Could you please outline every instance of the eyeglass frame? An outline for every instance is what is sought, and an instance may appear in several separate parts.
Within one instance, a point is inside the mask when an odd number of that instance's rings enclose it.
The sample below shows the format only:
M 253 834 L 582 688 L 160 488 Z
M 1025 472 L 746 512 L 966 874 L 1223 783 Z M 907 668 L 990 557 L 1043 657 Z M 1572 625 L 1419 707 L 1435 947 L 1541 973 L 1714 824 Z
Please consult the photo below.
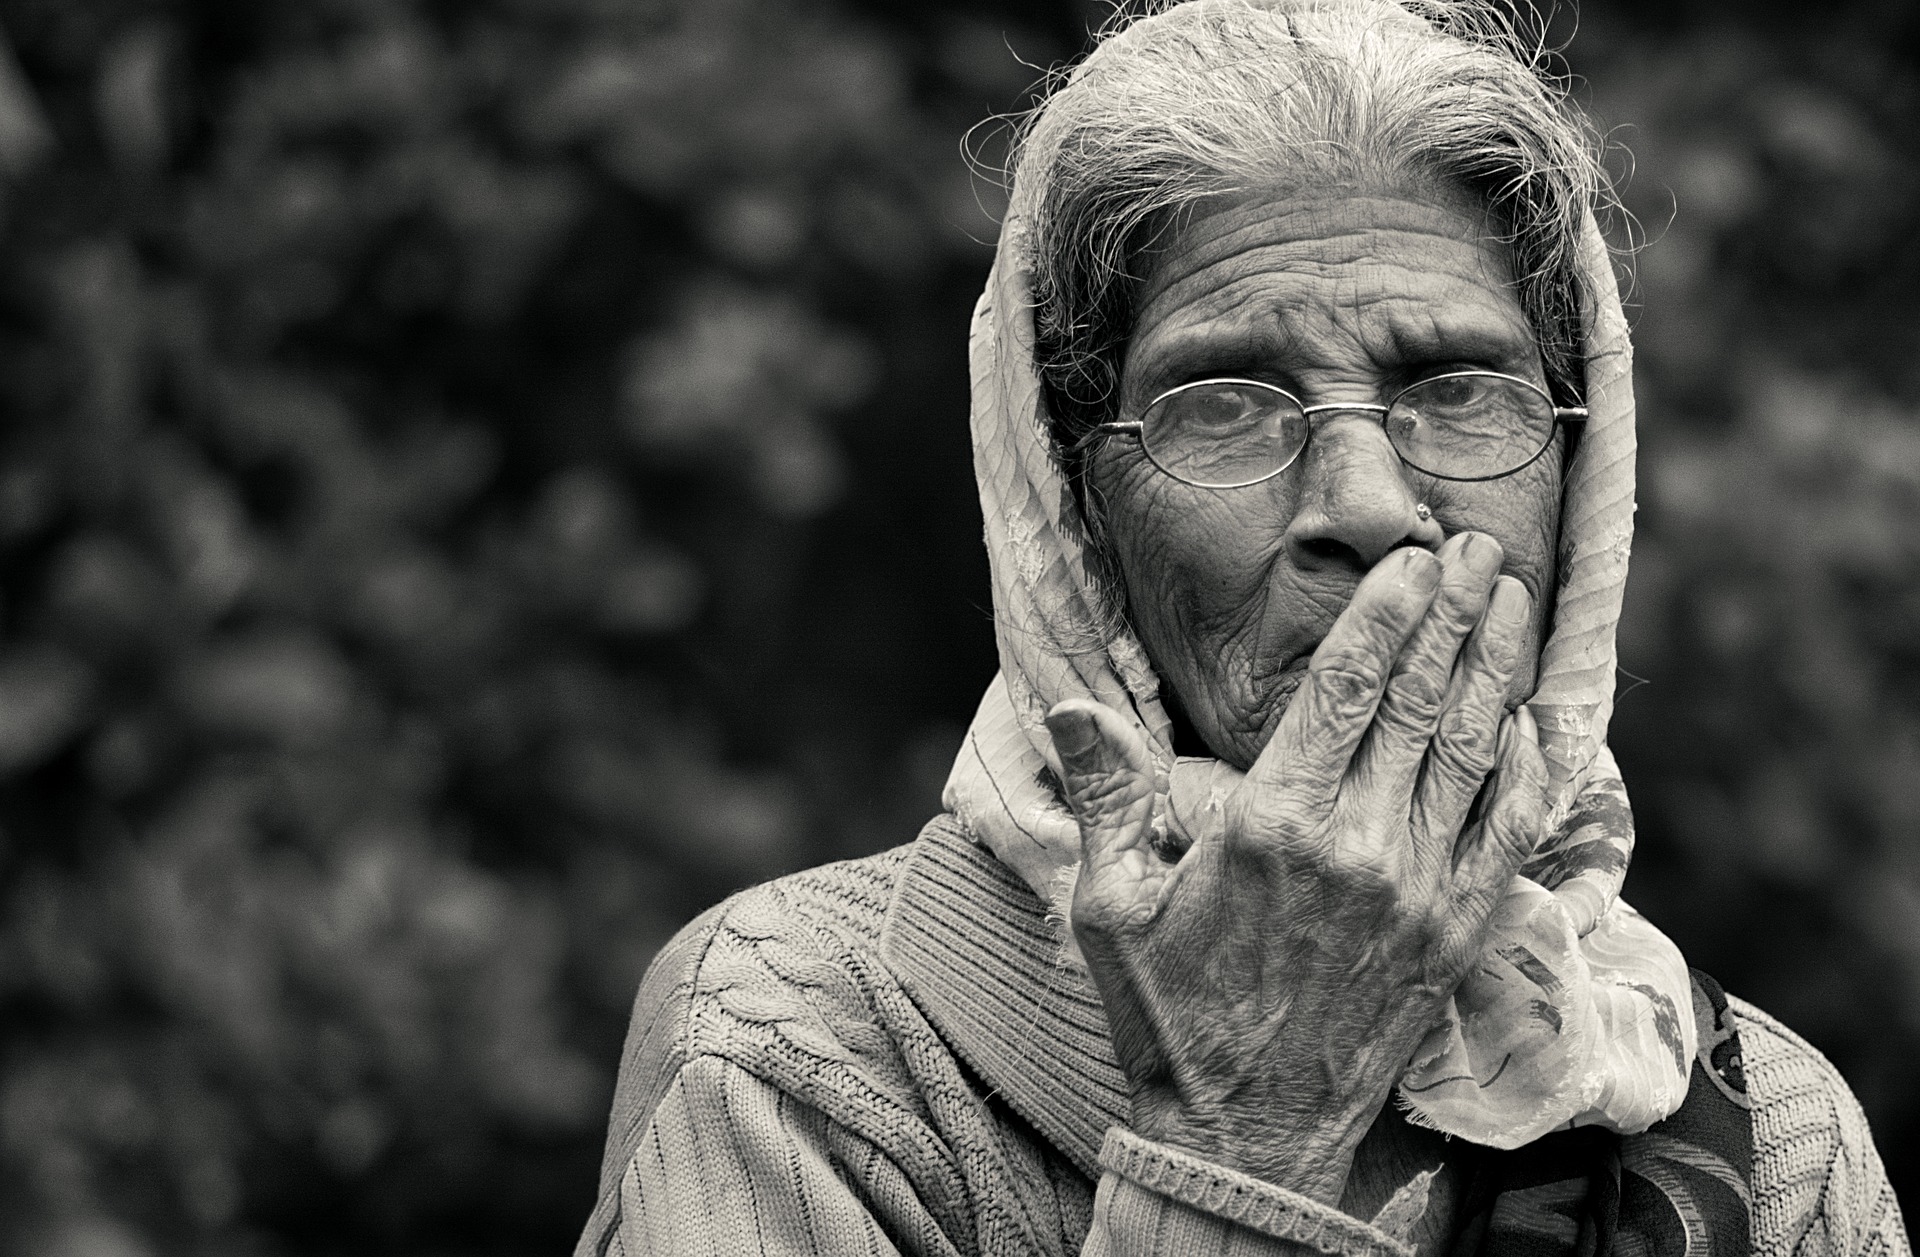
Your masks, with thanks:
M 1307 436 L 1292 455 L 1273 470 L 1253 480 L 1232 484 L 1212 484 L 1190 480 L 1168 469 L 1156 459 L 1144 440 L 1144 419 L 1110 421 L 1097 425 L 1066 448 L 1066 453 L 1078 457 L 1096 438 L 1129 433 L 1141 441 L 1142 453 L 1157 470 L 1191 487 L 1217 490 L 1247 488 L 1267 482 L 1290 468 L 1305 452 L 1313 437 L 1313 416 L 1333 411 L 1355 411 L 1376 414 L 1384 432 L 1386 418 L 1405 393 L 1430 383 L 1453 378 L 1496 378 L 1521 384 L 1545 399 L 1553 410 L 1554 430 L 1533 454 L 1512 469 L 1484 476 L 1452 476 L 1427 470 L 1406 457 L 1388 435 L 1389 443 L 1402 463 L 1429 477 L 1456 483 L 1486 483 L 1518 474 L 1546 454 L 1562 424 L 1584 423 L 1590 418 L 1589 408 L 1553 406 L 1551 395 L 1531 380 L 1501 372 L 1482 370 L 1467 370 L 1428 376 L 1404 386 L 1386 403 L 1323 403 L 1309 406 L 1291 392 L 1269 382 L 1239 377 L 1211 377 L 1182 384 L 1159 393 L 1143 408 L 1142 415 L 1168 398 L 1191 389 L 1222 384 L 1249 385 L 1276 393 L 1294 403 L 1308 422 Z

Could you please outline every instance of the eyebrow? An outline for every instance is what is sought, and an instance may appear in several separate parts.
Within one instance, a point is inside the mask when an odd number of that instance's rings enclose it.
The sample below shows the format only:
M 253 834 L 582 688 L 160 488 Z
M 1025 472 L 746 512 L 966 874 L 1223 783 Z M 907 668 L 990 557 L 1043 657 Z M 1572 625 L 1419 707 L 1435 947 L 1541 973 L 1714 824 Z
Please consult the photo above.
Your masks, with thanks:
M 1532 328 L 1490 311 L 1445 307 L 1434 317 L 1414 319 L 1389 313 L 1380 332 L 1395 356 L 1408 361 L 1432 360 L 1437 357 L 1461 357 L 1471 359 L 1507 360 L 1517 355 L 1538 355 L 1538 338 Z
M 1511 367 L 1536 359 L 1540 351 L 1533 331 L 1492 310 L 1457 304 L 1437 307 L 1425 302 L 1389 301 L 1362 316 L 1358 338 L 1362 349 L 1375 364 L 1384 367 L 1457 360 Z M 1246 317 L 1237 310 L 1219 314 L 1164 336 L 1138 381 L 1150 393 L 1186 380 L 1221 374 L 1288 375 L 1290 367 L 1303 365 L 1300 338 L 1291 332 L 1284 316 Z

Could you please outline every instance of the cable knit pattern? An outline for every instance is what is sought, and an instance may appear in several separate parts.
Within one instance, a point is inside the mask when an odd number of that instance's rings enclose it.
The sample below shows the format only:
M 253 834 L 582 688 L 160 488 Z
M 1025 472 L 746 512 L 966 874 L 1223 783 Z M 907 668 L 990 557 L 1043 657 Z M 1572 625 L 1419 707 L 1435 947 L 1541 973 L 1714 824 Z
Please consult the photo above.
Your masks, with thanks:
M 1836 1069 L 1806 1041 L 1772 1017 L 1742 1000 L 1729 1000 L 1739 1022 L 1747 1082 L 1754 1107 L 1753 1236 L 1756 1252 L 1788 1254 L 1906 1254 L 1909 1243 L 1902 1216 L 1859 1104 Z
M 1045 905 L 946 818 L 936 819 L 913 846 L 780 879 L 736 896 L 691 923 L 657 957 L 640 989 L 615 1099 L 599 1200 L 576 1257 L 765 1254 L 973 1255 L 1274 1257 L 1309 1252 L 1406 1256 L 1393 1237 L 1349 1217 L 1318 1232 L 1286 1220 L 1283 1204 L 1304 1199 L 1118 1132 L 1101 1148 L 1094 1134 L 1125 1126 L 1125 1098 L 1109 1053 L 1097 1046 L 1105 1028 L 1080 976 L 1047 953 Z M 1753 1007 L 1734 1000 L 1754 1109 L 1753 1250 L 1764 1257 L 1909 1253 L 1904 1224 L 1858 1105 L 1835 1070 L 1805 1042 Z M 965 997 L 945 1004 L 925 992 L 944 983 Z

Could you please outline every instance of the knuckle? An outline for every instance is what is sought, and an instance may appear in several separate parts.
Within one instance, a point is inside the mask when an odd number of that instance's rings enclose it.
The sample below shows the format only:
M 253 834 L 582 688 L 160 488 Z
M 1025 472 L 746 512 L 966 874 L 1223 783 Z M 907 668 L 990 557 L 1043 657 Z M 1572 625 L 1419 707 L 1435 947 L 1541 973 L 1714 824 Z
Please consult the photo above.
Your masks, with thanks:
M 1471 666 L 1498 680 L 1503 687 L 1519 665 L 1522 653 L 1522 644 L 1519 634 L 1510 632 L 1505 633 L 1484 628 L 1470 636 L 1467 657 Z
M 1514 797 L 1512 793 L 1495 804 L 1485 823 L 1486 839 L 1509 860 L 1516 861 L 1531 852 L 1538 830 L 1541 810 L 1538 801 Z
M 1435 677 L 1424 667 L 1415 664 L 1394 677 L 1388 686 L 1382 705 L 1382 718 L 1402 725 L 1421 730 L 1433 729 L 1442 716 L 1445 697 L 1445 681 Z
M 1366 648 L 1343 647 L 1323 652 L 1312 664 L 1312 682 L 1331 709 L 1342 713 L 1368 707 L 1376 700 L 1385 683 L 1385 664 L 1378 654 Z
M 1458 636 L 1465 636 L 1479 623 L 1486 604 L 1484 593 L 1469 588 L 1443 585 L 1430 614 L 1443 628 Z
M 1436 731 L 1435 751 L 1438 756 L 1460 769 L 1480 775 L 1490 770 L 1495 760 L 1498 742 L 1497 726 L 1486 718 L 1486 713 L 1455 706 L 1440 715 Z

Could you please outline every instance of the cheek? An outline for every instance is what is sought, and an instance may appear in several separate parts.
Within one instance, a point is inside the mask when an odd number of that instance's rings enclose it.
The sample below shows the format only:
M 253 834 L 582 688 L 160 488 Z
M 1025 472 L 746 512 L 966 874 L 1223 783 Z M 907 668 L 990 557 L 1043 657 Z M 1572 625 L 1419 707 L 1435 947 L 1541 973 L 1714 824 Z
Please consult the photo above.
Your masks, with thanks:
M 1267 494 L 1243 490 L 1225 494 L 1192 489 L 1165 476 L 1129 468 L 1096 480 L 1107 539 L 1125 587 L 1129 618 L 1160 665 L 1191 671 L 1193 660 L 1206 659 L 1254 617 L 1284 539 L 1287 512 Z M 1190 656 L 1175 664 L 1172 656 Z

